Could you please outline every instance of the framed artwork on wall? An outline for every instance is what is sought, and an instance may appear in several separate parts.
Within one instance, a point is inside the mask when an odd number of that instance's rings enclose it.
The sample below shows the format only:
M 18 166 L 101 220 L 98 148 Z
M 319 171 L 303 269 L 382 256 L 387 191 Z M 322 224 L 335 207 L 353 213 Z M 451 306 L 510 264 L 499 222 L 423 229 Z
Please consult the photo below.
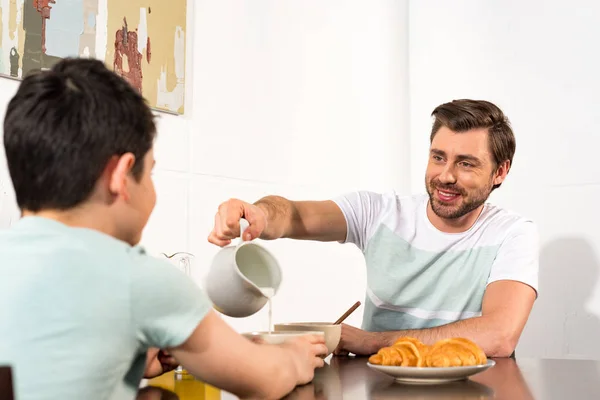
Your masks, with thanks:
M 152 108 L 162 111 L 177 114 L 184 114 L 185 93 L 186 37 L 187 0 L 0 0 L 0 75 L 19 80 L 30 71 L 49 68 L 60 59 L 67 57 L 92 57 L 104 61 L 107 66 L 130 82 L 146 99 Z

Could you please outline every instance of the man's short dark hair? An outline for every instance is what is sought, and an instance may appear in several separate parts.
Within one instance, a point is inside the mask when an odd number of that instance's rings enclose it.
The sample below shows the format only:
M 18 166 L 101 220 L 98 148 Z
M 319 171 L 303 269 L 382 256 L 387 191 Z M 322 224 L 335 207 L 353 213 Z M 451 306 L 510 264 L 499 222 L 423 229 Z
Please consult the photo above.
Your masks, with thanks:
M 46 209 L 66 210 L 74 207 L 87 200 L 93 192 L 96 183 L 110 159 L 131 152 L 136 158 L 132 171 L 134 178 L 139 181 L 143 172 L 143 158 L 152 147 L 156 133 L 154 115 L 141 95 L 124 80 L 111 71 L 100 61 L 93 59 L 64 59 L 49 70 L 36 72 L 25 77 L 8 106 L 4 122 L 4 144 L 9 170 L 19 207 L 31 211 Z

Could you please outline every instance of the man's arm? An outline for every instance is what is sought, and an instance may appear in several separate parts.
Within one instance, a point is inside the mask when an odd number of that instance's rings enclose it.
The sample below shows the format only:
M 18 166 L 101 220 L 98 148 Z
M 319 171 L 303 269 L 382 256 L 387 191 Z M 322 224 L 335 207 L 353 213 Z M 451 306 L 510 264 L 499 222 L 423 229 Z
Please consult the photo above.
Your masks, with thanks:
M 252 204 L 236 199 L 231 199 L 220 204 L 215 219 L 214 227 L 208 238 L 209 242 L 224 247 L 240 235 L 240 219 L 245 218 L 250 225 L 244 233 L 243 240 L 251 240 L 257 238 L 272 240 L 282 238 L 353 243 L 363 250 L 374 228 L 378 226 L 382 212 L 390 201 L 396 203 L 396 196 L 386 196 L 373 192 L 359 191 L 348 193 L 335 200 L 315 201 L 292 201 L 280 196 L 266 196 Z
M 342 337 L 337 353 L 350 352 L 360 355 L 368 355 L 376 353 L 381 347 L 391 346 L 398 337 L 409 336 L 417 338 L 426 344 L 432 344 L 436 341 L 452 337 L 464 337 L 472 340 L 480 346 L 489 357 L 509 357 L 515 349 L 521 334 L 527 321 L 536 297 L 536 291 L 531 287 L 518 281 L 501 280 L 489 284 L 483 297 L 482 310 L 482 316 L 467 319 L 429 329 L 382 332 L 367 332 L 348 326 L 344 326 Z
M 343 241 L 346 237 L 347 226 L 345 218 L 340 208 L 332 201 L 291 201 L 281 196 L 267 196 L 252 204 L 236 199 L 231 199 L 221 204 L 215 217 L 215 225 L 208 238 L 209 242 L 221 246 L 225 246 L 240 235 L 240 219 L 244 218 L 248 221 L 249 226 L 244 233 L 243 239 L 247 241 L 257 238 L 268 240 L 283 238 L 326 241 Z
M 267 196 L 253 203 L 265 213 L 267 224 L 261 235 L 261 239 L 272 239 L 283 238 L 324 241 L 343 241 L 346 236 L 346 221 L 342 212 L 335 202 L 329 200 L 323 201 L 292 201 L 280 196 Z

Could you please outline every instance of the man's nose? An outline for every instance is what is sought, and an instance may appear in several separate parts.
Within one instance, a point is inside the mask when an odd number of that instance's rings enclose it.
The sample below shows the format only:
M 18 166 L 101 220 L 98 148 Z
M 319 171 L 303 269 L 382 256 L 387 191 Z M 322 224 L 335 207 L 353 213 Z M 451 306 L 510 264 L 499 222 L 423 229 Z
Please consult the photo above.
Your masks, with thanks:
M 456 183 L 456 178 L 453 166 L 449 164 L 447 164 L 444 168 L 441 173 L 438 177 L 438 180 L 442 183 L 451 184 Z

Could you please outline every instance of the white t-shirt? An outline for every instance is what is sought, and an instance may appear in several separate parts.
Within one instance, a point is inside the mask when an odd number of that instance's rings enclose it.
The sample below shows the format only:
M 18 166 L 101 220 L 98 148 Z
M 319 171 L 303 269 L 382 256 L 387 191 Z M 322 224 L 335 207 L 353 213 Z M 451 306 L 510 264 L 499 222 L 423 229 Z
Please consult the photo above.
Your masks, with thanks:
M 394 192 L 384 194 L 362 191 L 347 194 L 334 200 L 343 212 L 347 222 L 347 236 L 345 242 L 354 244 L 362 250 L 367 264 L 367 289 L 362 329 L 370 331 L 381 331 L 429 328 L 480 315 L 483 296 L 488 284 L 501 280 L 512 280 L 525 283 L 538 292 L 539 249 L 537 229 L 533 222 L 516 214 L 486 203 L 478 219 L 469 230 L 459 233 L 443 233 L 432 225 L 426 213 L 429 198 L 426 194 L 400 198 Z

